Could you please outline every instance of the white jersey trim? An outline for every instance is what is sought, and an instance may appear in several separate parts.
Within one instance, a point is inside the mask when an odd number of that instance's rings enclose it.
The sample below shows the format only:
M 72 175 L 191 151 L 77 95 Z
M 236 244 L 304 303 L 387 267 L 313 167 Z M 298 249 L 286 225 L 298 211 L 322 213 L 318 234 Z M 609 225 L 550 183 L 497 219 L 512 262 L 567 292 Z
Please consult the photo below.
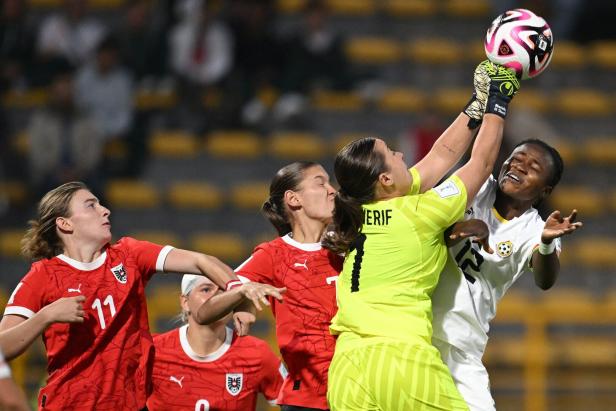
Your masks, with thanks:
M 284 241 L 284 242 L 296 248 L 298 248 L 304 251 L 318 251 L 322 249 L 322 247 L 320 243 L 301 243 L 293 239 L 290 234 L 290 233 L 280 238 Z
M 195 361 L 200 362 L 212 362 L 217 360 L 223 356 L 230 348 L 233 337 L 233 331 L 229 327 L 225 327 L 226 335 L 225 340 L 221 346 L 215 351 L 207 355 L 203 356 L 195 353 L 191 347 L 187 338 L 187 334 L 188 324 L 187 324 L 179 328 L 179 335 L 180 341 L 182 348 L 186 355 Z
M 33 317 L 35 314 L 33 311 L 27 308 L 18 306 L 10 306 L 12 307 L 7 307 L 4 312 L 4 315 L 17 315 L 29 318 Z
M 174 247 L 169 245 L 165 245 L 161 250 L 158 256 L 156 263 L 156 271 L 160 272 L 164 271 L 164 264 L 168 254 L 174 249 Z
M 91 271 L 97 269 L 103 265 L 106 259 L 107 254 L 105 250 L 101 255 L 91 262 L 87 263 L 75 260 L 63 254 L 60 254 L 56 256 L 59 259 L 68 264 L 74 268 L 83 271 Z

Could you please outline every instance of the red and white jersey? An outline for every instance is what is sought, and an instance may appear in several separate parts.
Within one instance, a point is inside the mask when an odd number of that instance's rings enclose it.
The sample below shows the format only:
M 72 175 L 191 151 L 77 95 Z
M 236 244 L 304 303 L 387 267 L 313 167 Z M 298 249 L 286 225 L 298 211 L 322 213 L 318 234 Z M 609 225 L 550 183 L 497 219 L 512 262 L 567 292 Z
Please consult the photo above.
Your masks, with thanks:
M 147 402 L 148 411 L 194 410 L 199 411 L 255 411 L 258 393 L 262 393 L 269 402 L 274 404 L 280 390 L 286 371 L 280 361 L 264 341 L 251 336 L 237 337 L 230 328 L 226 328 L 226 339 L 219 349 L 209 355 L 201 356 L 195 353 L 188 342 L 187 336 L 188 324 L 179 328 L 154 337 L 155 353 L 152 382 L 152 392 Z
M 287 288 L 282 304 L 271 298 L 272 309 L 276 322 L 278 345 L 289 372 L 278 399 L 278 404 L 327 409 L 327 377 L 329 366 L 335 349 L 335 338 L 329 333 L 329 325 L 337 310 L 335 288 L 338 275 L 342 267 L 343 258 L 321 247 L 320 243 L 302 244 L 287 235 L 265 243 L 258 245 L 251 257 L 236 269 L 236 273 L 253 281 Z
M 17 286 L 9 300 L 4 315 L 17 315 L 29 318 L 45 306 L 63 297 L 82 295 L 87 297 L 83 305 L 86 313 L 84 323 L 54 323 L 42 333 L 48 360 L 48 378 L 46 386 L 39 392 L 39 410 L 107 410 L 140 409 L 145 405 L 148 363 L 153 355 L 152 339 L 149 330 L 145 293 L 146 283 L 156 271 L 162 271 L 165 259 L 172 247 L 165 247 L 126 237 L 107 248 L 97 259 L 89 263 L 83 263 L 62 255 L 35 262 L 28 273 Z

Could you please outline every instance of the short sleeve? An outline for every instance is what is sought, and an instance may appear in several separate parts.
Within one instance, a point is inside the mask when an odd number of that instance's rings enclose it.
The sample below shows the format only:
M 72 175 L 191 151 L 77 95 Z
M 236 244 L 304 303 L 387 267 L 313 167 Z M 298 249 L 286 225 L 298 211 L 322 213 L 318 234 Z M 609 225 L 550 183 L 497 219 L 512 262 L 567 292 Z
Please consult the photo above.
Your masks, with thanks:
M 425 229 L 431 232 L 441 232 L 463 217 L 466 206 L 467 198 L 467 194 L 465 186 L 458 176 L 453 175 L 438 186 L 430 190 L 423 194 L 409 197 L 410 201 L 411 211 L 414 215 L 414 220 L 422 223 L 425 227 Z
M 131 255 L 135 260 L 139 269 L 148 280 L 156 271 L 163 271 L 165 260 L 168 254 L 174 248 L 170 246 L 163 246 L 146 241 L 142 241 L 128 237 L 124 237 L 117 243 L 123 248 L 127 250 L 129 255 Z
M 44 272 L 38 264 L 34 266 L 26 276 L 18 283 L 10 297 L 5 308 L 4 315 L 18 315 L 26 318 L 30 318 L 43 307 L 46 305 L 44 298 L 44 285 L 49 282 L 45 277 Z
M 258 246 L 254 253 L 245 261 L 235 269 L 236 274 L 239 277 L 243 277 L 251 281 L 256 282 L 274 285 L 274 273 L 273 260 L 270 254 L 264 249 Z
M 278 396 L 284 380 L 287 374 L 286 368 L 279 358 L 273 353 L 269 347 L 264 344 L 265 346 L 262 351 L 263 359 L 261 370 L 260 388 L 259 390 L 272 405 L 275 405 L 275 401 Z
M 418 171 L 415 167 L 412 167 L 408 170 L 412 177 L 412 181 L 410 189 L 408 195 L 414 195 L 419 194 L 421 186 L 421 179 L 420 175 Z

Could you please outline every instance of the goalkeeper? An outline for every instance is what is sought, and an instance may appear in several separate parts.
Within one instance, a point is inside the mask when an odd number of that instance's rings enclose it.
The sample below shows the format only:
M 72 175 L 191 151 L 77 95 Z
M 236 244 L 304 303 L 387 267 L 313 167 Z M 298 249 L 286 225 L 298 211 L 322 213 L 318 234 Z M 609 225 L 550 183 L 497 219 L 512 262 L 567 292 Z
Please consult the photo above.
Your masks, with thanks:
M 334 232 L 326 240 L 326 244 L 332 251 L 346 254 L 344 265 L 337 284 L 338 312 L 332 321 L 331 332 L 338 336 L 333 360 L 329 372 L 328 400 L 332 410 L 367 410 L 400 411 L 417 409 L 432 410 L 468 410 L 436 348 L 431 345 L 432 329 L 431 296 L 446 260 L 447 252 L 443 233 L 452 224 L 463 217 L 463 213 L 491 172 L 499 150 L 508 103 L 520 86 L 513 73 L 486 60 L 477 67 L 474 80 L 475 90 L 473 97 L 465 109 L 439 139 L 426 157 L 408 171 L 400 153 L 392 152 L 381 139 L 366 138 L 350 143 L 337 154 L 334 169 L 340 188 L 336 198 L 334 217 Z M 483 121 L 469 161 L 440 186 L 430 190 L 461 157 L 471 140 L 473 132 Z

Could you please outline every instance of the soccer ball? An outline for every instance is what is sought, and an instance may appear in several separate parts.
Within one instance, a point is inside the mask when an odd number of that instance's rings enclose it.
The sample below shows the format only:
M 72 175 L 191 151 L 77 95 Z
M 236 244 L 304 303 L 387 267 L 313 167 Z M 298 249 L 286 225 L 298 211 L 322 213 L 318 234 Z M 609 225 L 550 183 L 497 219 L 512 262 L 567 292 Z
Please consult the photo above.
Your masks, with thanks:
M 505 66 L 514 70 L 518 78 L 523 79 L 534 78 L 546 69 L 552 57 L 553 51 L 553 37 L 550 27 L 543 18 L 526 9 L 514 9 L 499 15 L 492 23 L 487 31 L 484 45 L 486 54 L 490 61 Z

